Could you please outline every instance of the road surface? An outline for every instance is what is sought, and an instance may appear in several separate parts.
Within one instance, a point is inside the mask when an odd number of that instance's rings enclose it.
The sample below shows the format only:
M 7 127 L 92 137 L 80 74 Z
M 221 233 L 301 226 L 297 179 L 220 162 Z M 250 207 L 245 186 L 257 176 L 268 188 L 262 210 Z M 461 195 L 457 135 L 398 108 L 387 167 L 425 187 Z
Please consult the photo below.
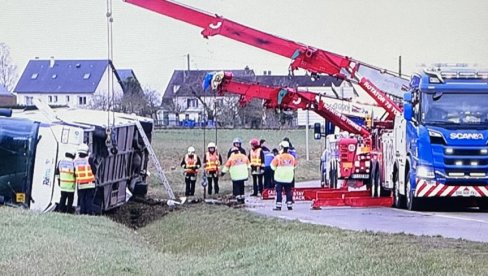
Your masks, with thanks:
M 362 208 L 340 207 L 324 207 L 320 210 L 311 210 L 311 201 L 296 202 L 292 211 L 287 211 L 285 206 L 282 211 L 273 211 L 274 204 L 274 200 L 263 200 L 248 197 L 247 202 L 248 210 L 262 215 L 300 221 L 303 222 L 331 226 L 349 230 L 382 232 L 387 233 L 402 233 L 418 235 L 439 236 L 450 238 L 459 238 L 473 241 L 488 242 L 488 213 L 475 210 L 471 210 L 450 212 L 431 212 L 433 211 L 419 212 L 409 211 L 392 208 Z

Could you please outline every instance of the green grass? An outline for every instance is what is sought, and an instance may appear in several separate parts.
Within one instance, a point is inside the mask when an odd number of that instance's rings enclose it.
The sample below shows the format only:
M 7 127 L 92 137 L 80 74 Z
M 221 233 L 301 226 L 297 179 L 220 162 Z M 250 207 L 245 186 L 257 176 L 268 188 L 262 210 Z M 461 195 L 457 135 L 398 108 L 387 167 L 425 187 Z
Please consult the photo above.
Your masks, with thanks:
M 289 137 L 293 145 L 297 149 L 299 160 L 299 166 L 296 172 L 296 181 L 315 180 L 320 179 L 319 164 L 320 156 L 324 148 L 324 140 L 313 140 L 313 134 L 311 129 L 309 135 L 309 143 L 310 161 L 306 161 L 305 138 L 305 130 L 277 130 L 219 129 L 217 132 L 217 145 L 218 149 L 225 161 L 228 149 L 232 146 L 232 140 L 236 137 L 243 139 L 243 146 L 248 152 L 249 148 L 248 142 L 253 137 L 266 139 L 266 145 L 271 149 L 278 146 L 279 142 L 285 137 Z M 155 132 L 152 138 L 152 144 L 168 178 L 176 194 L 180 195 L 184 194 L 184 182 L 183 171 L 180 167 L 180 163 L 189 146 L 194 146 L 198 155 L 202 158 L 206 145 L 210 142 L 215 142 L 215 129 L 207 129 L 205 133 L 205 142 L 202 129 L 171 129 L 169 130 L 160 130 Z M 221 189 L 225 192 L 231 191 L 231 183 L 227 175 L 221 181 Z M 154 169 L 150 170 L 153 174 L 150 181 L 153 186 L 158 182 Z M 166 195 L 162 189 L 151 190 L 151 193 L 160 196 Z M 200 180 L 198 180 L 196 196 L 202 196 L 203 190 L 200 185 Z M 249 181 L 245 184 L 249 187 L 253 184 Z
M 1 223 L 0 240 L 0 270 L 3 275 L 135 275 L 328 275 L 484 275 L 488 269 L 486 244 L 440 238 L 361 233 L 274 219 L 268 219 L 240 210 L 208 205 L 186 206 L 182 211 L 171 213 L 160 220 L 135 232 L 115 223 L 104 217 L 71 216 L 54 213 L 40 214 L 7 208 L 0 208 Z

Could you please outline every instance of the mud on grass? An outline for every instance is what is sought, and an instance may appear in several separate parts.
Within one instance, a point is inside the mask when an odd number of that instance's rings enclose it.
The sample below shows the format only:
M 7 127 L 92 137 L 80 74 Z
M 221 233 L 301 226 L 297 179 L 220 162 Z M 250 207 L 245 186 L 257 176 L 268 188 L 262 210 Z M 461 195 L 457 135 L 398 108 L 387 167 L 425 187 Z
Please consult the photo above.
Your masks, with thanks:
M 134 198 L 122 206 L 105 214 L 106 216 L 116 222 L 124 225 L 130 228 L 134 229 L 138 229 L 143 227 L 155 221 L 160 219 L 174 210 L 168 206 L 165 201 L 160 200 L 151 198 Z
M 230 196 L 223 196 L 216 199 L 210 200 L 206 202 L 200 198 L 191 198 L 183 205 L 171 208 L 166 204 L 166 200 L 155 199 L 150 197 L 144 198 L 134 198 L 122 206 L 105 214 L 108 217 L 114 221 L 133 229 L 139 229 L 155 221 L 160 219 L 169 213 L 187 208 L 189 205 L 202 204 L 222 205 L 233 208 L 240 208 L 244 207 L 244 204 L 238 202 Z

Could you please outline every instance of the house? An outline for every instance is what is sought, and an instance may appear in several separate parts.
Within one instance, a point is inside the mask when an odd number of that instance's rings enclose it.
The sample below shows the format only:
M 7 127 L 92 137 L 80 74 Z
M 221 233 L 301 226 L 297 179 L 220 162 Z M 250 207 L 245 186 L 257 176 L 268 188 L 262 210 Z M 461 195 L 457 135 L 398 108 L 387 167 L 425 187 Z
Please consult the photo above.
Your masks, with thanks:
M 88 107 L 103 108 L 108 105 L 108 101 L 112 96 L 115 98 L 123 96 L 123 89 L 120 76 L 110 60 L 42 60 L 37 59 L 29 61 L 18 82 L 14 90 L 17 95 L 17 100 L 19 105 L 33 105 L 33 98 L 39 98 L 44 102 L 50 105 L 64 105 L 72 107 Z M 109 88 L 111 76 L 113 76 L 113 90 Z M 110 89 L 114 92 L 107 93 Z
M 12 106 L 16 105 L 16 96 L 9 92 L 8 91 L 5 86 L 0 84 L 0 107 Z
M 205 76 L 209 72 L 222 71 L 222 70 L 175 70 L 164 93 L 162 102 L 163 108 L 159 115 L 162 125 L 178 125 L 180 122 L 189 120 L 199 122 L 208 118 L 208 110 L 205 114 L 204 102 L 212 111 L 217 109 L 217 117 L 234 118 L 238 117 L 238 110 L 231 111 L 231 109 L 239 109 L 238 104 L 239 97 L 228 93 L 223 96 L 217 96 L 208 91 L 203 91 L 202 82 Z M 303 90 L 315 91 L 326 95 L 339 97 L 344 96 L 353 97 L 353 90 L 349 91 L 346 95 L 338 95 L 338 91 L 346 91 L 341 88 L 342 80 L 332 77 L 326 76 L 313 80 L 308 76 L 304 75 L 300 76 L 276 75 L 272 75 L 270 71 L 264 71 L 262 75 L 256 75 L 254 71 L 247 67 L 242 70 L 224 70 L 232 72 L 234 79 L 239 81 L 248 82 L 254 82 L 270 86 L 287 87 L 291 87 Z M 218 107 L 226 106 L 219 111 Z
M 238 97 L 234 96 L 218 96 L 210 91 L 203 91 L 202 82 L 206 74 L 210 72 L 220 71 L 218 70 L 174 70 L 173 74 L 163 95 L 162 102 L 162 109 L 158 115 L 159 119 L 163 125 L 177 125 L 183 121 L 189 121 L 200 122 L 213 117 L 205 108 L 205 104 L 211 111 L 221 107 L 227 102 L 230 101 L 234 103 L 238 103 Z M 226 70 L 233 73 L 234 77 L 242 79 L 247 79 L 251 81 L 255 79 L 254 71 L 247 68 L 243 70 Z

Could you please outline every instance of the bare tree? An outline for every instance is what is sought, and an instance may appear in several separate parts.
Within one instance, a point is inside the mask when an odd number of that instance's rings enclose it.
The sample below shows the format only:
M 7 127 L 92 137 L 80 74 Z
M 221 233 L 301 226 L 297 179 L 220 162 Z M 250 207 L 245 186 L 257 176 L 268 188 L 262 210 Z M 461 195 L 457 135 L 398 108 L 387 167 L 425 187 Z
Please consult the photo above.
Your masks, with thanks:
M 208 120 L 214 120 L 214 111 L 211 107 L 211 106 L 207 104 L 203 97 L 199 95 L 194 86 L 189 86 L 190 89 L 193 95 L 200 101 L 203 106 L 205 110 L 206 115 Z
M 143 115 L 148 116 L 154 119 L 157 119 L 157 113 L 159 109 L 160 111 L 161 105 L 161 96 L 157 91 L 152 89 L 148 87 L 147 86 L 144 90 L 144 98 L 146 103 L 145 106 L 144 110 Z
M 230 127 L 238 126 L 240 123 L 238 112 L 240 107 L 239 101 L 239 97 L 235 96 L 230 97 L 224 97 L 222 100 L 222 104 L 218 106 L 216 112 L 219 124 L 222 126 L 232 126 Z
M 122 100 L 120 97 L 115 97 L 114 99 L 104 94 L 102 95 L 94 95 L 94 96 L 91 102 L 89 103 L 89 107 L 93 109 L 100 110 L 105 110 L 103 111 L 109 110 L 120 111 L 121 104 Z
M 252 128 L 258 128 L 262 125 L 264 109 L 262 100 L 260 100 L 254 99 L 248 103 L 243 107 L 239 109 L 239 115 L 242 121 L 244 127 L 245 126 L 249 126 Z
M 8 46 L 4 43 L 0 43 L 0 85 L 2 85 L 8 90 L 6 91 L 12 92 L 14 88 L 16 81 L 18 77 L 17 70 L 17 66 L 13 64 L 10 54 L 10 50 Z

